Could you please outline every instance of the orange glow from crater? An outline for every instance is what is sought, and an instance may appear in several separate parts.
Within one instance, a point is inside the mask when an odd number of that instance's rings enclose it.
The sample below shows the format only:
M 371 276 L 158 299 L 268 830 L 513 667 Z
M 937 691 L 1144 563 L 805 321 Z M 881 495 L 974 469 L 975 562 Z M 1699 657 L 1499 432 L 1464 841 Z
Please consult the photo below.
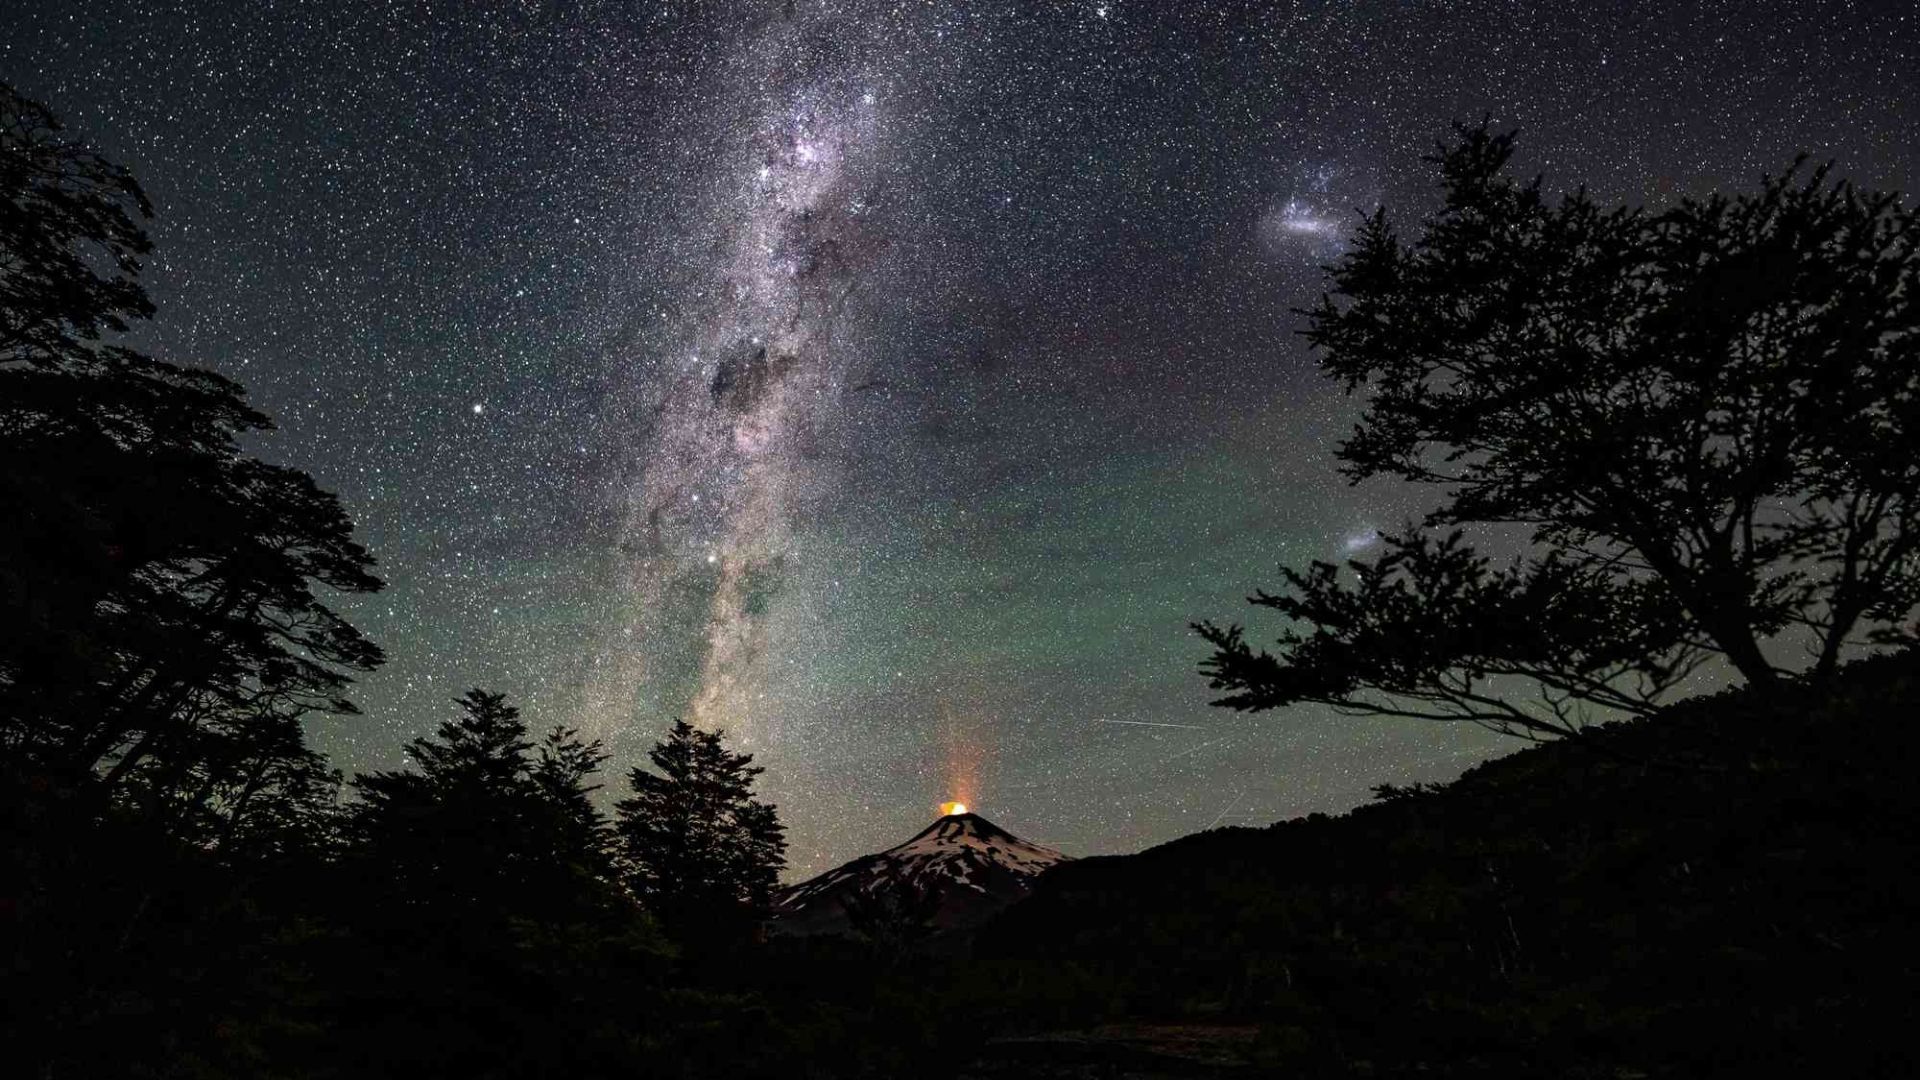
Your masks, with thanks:
M 938 729 L 934 737 L 942 761 L 936 791 L 943 791 L 947 801 L 938 804 L 942 816 L 968 813 L 970 804 L 977 805 L 976 797 L 981 794 L 979 781 L 985 750 L 978 739 L 974 723 L 970 722 L 968 710 L 944 694 L 939 705 Z

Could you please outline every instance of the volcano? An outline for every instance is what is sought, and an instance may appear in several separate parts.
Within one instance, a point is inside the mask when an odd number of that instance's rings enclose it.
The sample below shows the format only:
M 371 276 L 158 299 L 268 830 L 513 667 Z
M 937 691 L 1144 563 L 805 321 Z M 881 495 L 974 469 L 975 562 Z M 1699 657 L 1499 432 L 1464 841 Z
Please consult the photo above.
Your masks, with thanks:
M 776 932 L 794 934 L 947 930 L 973 925 L 1029 894 L 1038 875 L 1069 858 L 1059 852 L 1021 839 L 972 812 L 946 814 L 909 840 L 886 851 L 862 857 L 778 893 L 774 901 L 773 926 Z

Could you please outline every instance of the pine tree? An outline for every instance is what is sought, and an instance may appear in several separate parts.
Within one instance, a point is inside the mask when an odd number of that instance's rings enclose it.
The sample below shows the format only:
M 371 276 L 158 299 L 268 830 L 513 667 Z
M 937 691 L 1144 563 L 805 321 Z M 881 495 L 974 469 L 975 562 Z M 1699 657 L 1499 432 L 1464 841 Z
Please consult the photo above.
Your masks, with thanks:
M 610 882 L 617 876 L 613 868 L 611 828 L 590 797 L 601 785 L 588 782 L 607 758 L 598 741 L 582 742 L 576 729 L 556 725 L 540 740 L 530 778 L 542 795 L 554 857 L 577 875 Z
M 347 899 L 334 914 L 344 928 L 331 953 L 315 960 L 346 993 L 338 1006 L 337 1066 L 343 1074 L 441 1075 L 634 1075 L 646 1019 L 632 1014 L 666 970 L 665 945 L 616 877 L 605 819 L 591 802 L 592 778 L 605 760 L 599 745 L 558 727 L 536 742 L 518 711 L 502 695 L 474 689 L 458 700 L 459 714 L 405 747 L 409 768 L 357 776 L 339 893 Z
M 681 720 L 648 754 L 656 772 L 635 768 L 629 776 L 634 795 L 616 804 L 616 827 L 632 890 L 653 910 L 670 923 L 710 922 L 726 913 L 749 914 L 767 905 L 786 859 L 784 833 L 774 806 L 752 799 L 753 780 L 765 770 L 752 765 L 752 755 L 728 752 L 721 732 L 704 732 Z
M 415 739 L 404 748 L 413 768 L 356 776 L 353 787 L 362 800 L 353 810 L 351 861 L 371 872 L 381 887 L 411 901 L 467 908 L 477 917 L 566 914 L 602 902 L 614 877 L 605 821 L 588 797 L 594 788 L 588 781 L 605 759 L 598 743 L 583 743 L 568 729 L 555 729 L 536 748 L 518 711 L 501 695 L 473 689 L 457 701 L 461 715 L 442 723 L 433 736 Z

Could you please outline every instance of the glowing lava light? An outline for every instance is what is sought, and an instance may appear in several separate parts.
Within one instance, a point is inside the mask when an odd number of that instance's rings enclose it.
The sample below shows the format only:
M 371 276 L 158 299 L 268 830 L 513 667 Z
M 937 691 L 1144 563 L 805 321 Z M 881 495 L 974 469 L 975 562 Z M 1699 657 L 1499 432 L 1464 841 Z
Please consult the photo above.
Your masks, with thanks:
M 941 803 L 939 808 L 943 816 L 947 816 L 963 814 L 969 812 L 966 804 L 956 801 Z

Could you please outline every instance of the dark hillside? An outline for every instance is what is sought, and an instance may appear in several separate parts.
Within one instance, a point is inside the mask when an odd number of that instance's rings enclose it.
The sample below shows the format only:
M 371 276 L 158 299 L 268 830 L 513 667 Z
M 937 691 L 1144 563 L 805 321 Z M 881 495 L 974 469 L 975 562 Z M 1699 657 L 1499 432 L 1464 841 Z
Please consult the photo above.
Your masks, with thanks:
M 1395 792 L 1348 815 L 1197 834 L 1132 857 L 1086 859 L 1045 875 L 1034 897 L 996 923 L 980 941 L 980 961 L 1012 1020 L 1064 1028 L 1133 1021 L 1259 1025 L 1249 1060 L 1335 1071 L 1545 1072 L 1560 1075 L 1686 1075 L 1801 1066 L 1824 1075 L 1890 1073 L 1910 1061 L 1914 961 L 1916 761 L 1920 692 L 1911 655 L 1854 664 L 1829 704 L 1730 692 L 1677 705 L 1656 721 L 1615 724 L 1593 733 L 1593 745 L 1547 744 L 1484 765 L 1442 788 Z

